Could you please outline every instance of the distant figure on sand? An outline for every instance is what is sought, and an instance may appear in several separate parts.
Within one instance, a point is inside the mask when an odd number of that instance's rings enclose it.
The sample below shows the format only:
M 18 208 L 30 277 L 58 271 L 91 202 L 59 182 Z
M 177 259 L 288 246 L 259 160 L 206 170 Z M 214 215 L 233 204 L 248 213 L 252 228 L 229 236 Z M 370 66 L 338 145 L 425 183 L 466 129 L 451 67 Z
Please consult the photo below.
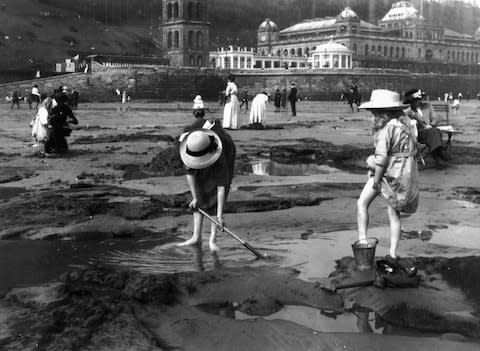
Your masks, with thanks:
M 35 102 L 36 104 L 35 108 L 37 109 L 39 104 L 41 100 L 41 95 L 39 91 L 38 86 L 37 84 L 34 84 L 31 91 L 31 100 L 30 98 L 31 103 Z M 31 109 L 31 104 L 30 107 Z
M 239 108 L 241 110 L 242 107 L 245 103 L 246 112 L 248 112 L 248 108 L 249 98 L 248 89 L 245 87 L 242 94 L 242 101 Z
M 253 126 L 258 125 L 263 123 L 265 119 L 266 109 L 266 105 L 268 101 L 268 95 L 265 91 L 261 93 L 256 95 L 252 101 L 252 102 L 249 119 L 249 123 Z
M 294 82 L 292 82 L 290 92 L 288 96 L 288 99 L 290 102 L 292 112 L 292 116 L 296 116 L 296 110 L 297 92 L 296 83 Z
M 287 93 L 286 88 L 282 88 L 281 93 L 281 107 L 282 109 L 286 109 L 287 99 Z
M 212 215 L 216 212 L 217 219 L 220 224 L 219 229 L 216 224 L 211 223 L 211 232 L 209 242 L 209 247 L 212 252 L 220 250 L 216 243 L 217 229 L 223 230 L 224 221 L 223 216 L 225 203 L 226 203 L 234 171 L 235 151 L 235 146 L 231 138 L 218 122 L 206 121 L 200 118 L 181 135 L 179 151 L 181 159 L 186 169 L 186 176 L 192 197 L 188 207 L 194 211 L 193 217 L 194 223 L 193 234 L 191 238 L 179 244 L 179 246 L 194 245 L 201 245 L 203 216 L 196 208 L 201 209 Z M 198 128 L 199 122 L 203 122 L 202 128 Z
M 225 91 L 226 101 L 224 108 L 223 123 L 223 128 L 228 129 L 239 129 L 239 119 L 238 115 L 239 109 L 239 101 L 237 96 L 238 92 L 237 87 L 235 83 L 235 77 L 231 72 L 228 76 L 228 81 L 227 86 Z
M 281 102 L 281 98 L 282 98 L 281 94 L 280 89 L 276 89 L 274 96 L 274 100 L 275 112 L 280 112 Z
M 12 93 L 11 100 L 11 109 L 13 109 L 14 105 L 17 105 L 17 108 L 20 109 L 20 105 L 19 104 L 20 98 L 18 92 L 19 91 L 14 90 Z
M 374 118 L 373 132 L 374 136 L 375 154 L 367 158 L 368 173 L 369 177 L 357 201 L 357 223 L 360 243 L 366 242 L 369 218 L 368 209 L 373 200 L 380 194 L 388 201 L 388 214 L 390 225 L 390 248 L 389 253 L 385 258 L 391 265 L 404 271 L 407 275 L 412 276 L 416 274 L 416 267 L 409 266 L 399 260 L 397 250 L 401 234 L 400 217 L 400 212 L 415 213 L 418 205 L 419 192 L 418 173 L 416 157 L 417 150 L 414 126 L 409 118 L 405 116 L 403 111 L 407 106 L 401 103 L 398 93 L 382 89 L 372 91 L 371 100 L 361 105 L 360 108 L 366 109 L 372 113 Z

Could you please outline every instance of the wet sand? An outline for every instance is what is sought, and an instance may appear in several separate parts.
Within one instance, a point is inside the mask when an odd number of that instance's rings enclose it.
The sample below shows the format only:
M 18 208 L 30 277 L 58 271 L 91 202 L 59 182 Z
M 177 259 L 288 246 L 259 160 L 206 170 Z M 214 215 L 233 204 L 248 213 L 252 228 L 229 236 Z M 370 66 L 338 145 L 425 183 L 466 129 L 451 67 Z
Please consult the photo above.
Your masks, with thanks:
M 452 159 L 443 170 L 434 170 L 432 158 L 426 157 L 426 166 L 420 165 L 421 198 L 418 212 L 402 218 L 401 256 L 414 258 L 420 269 L 421 287 L 413 289 L 379 289 L 374 287 L 347 289 L 338 295 L 327 294 L 317 283 L 330 276 L 340 282 L 355 278 L 351 246 L 356 239 L 356 200 L 366 179 L 364 160 L 373 151 L 369 129 L 370 118 L 367 112 L 351 113 L 347 105 L 337 102 L 300 102 L 298 118 L 268 111 L 268 130 L 242 129 L 230 132 L 237 146 L 236 172 L 226 212 L 227 227 L 270 258 L 260 261 L 227 234 L 219 236 L 220 253 L 211 255 L 205 242 L 202 248 L 177 248 L 174 243 L 187 239 L 192 231 L 191 214 L 184 208 L 189 199 L 188 188 L 175 153 L 175 139 L 192 120 L 189 103 L 133 103 L 130 109 L 112 104 L 84 104 L 75 112 L 81 124 L 69 139 L 71 152 L 68 156 L 34 157 L 28 124 L 34 113 L 28 110 L 10 111 L 8 105 L 0 106 L 3 124 L 0 133 L 0 213 L 2 224 L 0 231 L 0 293 L 7 294 L 1 302 L 0 345 L 7 350 L 33 349 L 38 342 L 45 349 L 170 349 L 205 350 L 380 349 L 441 349 L 477 350 L 480 336 L 478 285 L 475 278 L 454 280 L 449 272 L 473 278 L 480 268 L 479 219 L 478 213 L 480 185 L 479 101 L 465 101 L 459 114 L 450 116 L 450 122 L 464 133 L 453 137 Z M 371 206 L 370 235 L 378 238 L 377 257 L 387 254 L 389 242 L 388 222 L 384 200 L 378 199 Z M 222 117 L 218 105 L 209 102 L 213 117 Z M 61 285 L 32 288 L 53 281 Z M 241 124 L 247 123 L 247 114 L 241 114 Z M 78 318 L 86 322 L 76 326 Z

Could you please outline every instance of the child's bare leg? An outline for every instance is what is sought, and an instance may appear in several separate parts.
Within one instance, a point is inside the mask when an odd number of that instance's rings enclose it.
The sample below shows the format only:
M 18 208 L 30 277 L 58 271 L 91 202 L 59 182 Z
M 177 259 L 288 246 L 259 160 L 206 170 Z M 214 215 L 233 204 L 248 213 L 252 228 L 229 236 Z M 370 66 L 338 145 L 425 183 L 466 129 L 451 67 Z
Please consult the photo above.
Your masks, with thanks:
M 390 224 L 390 249 L 389 253 L 392 258 L 396 258 L 397 256 L 396 252 L 398 247 L 401 234 L 401 229 L 399 212 L 394 209 L 390 206 L 388 206 L 388 213 Z
M 194 221 L 194 227 L 193 234 L 191 238 L 181 243 L 177 244 L 177 246 L 197 245 L 201 244 L 201 239 L 202 239 L 201 235 L 203 220 L 203 216 L 200 212 L 196 211 L 193 215 Z
M 219 251 L 219 248 L 216 243 L 217 225 L 213 223 L 211 223 L 211 233 L 209 243 L 209 247 L 212 252 L 215 252 Z
M 366 241 L 367 236 L 367 232 L 369 221 L 368 207 L 375 198 L 377 196 L 377 192 L 373 188 L 373 177 L 369 178 L 362 191 L 357 201 L 357 225 L 359 236 L 359 241 Z

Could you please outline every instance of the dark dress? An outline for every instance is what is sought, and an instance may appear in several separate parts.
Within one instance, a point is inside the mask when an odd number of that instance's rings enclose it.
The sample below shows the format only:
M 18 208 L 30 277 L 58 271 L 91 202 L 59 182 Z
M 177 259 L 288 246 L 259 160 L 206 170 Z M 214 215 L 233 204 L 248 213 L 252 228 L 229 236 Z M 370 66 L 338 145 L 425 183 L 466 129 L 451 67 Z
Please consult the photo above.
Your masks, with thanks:
M 290 91 L 288 98 L 291 104 L 292 116 L 296 116 L 296 110 L 297 92 L 297 88 L 294 86 L 293 86 Z
M 274 105 L 277 111 L 280 109 L 281 103 L 281 95 L 280 91 L 276 91 L 274 97 Z
M 66 104 L 60 104 L 53 108 L 51 114 L 49 118 L 49 122 L 51 126 L 51 135 L 46 144 L 46 153 L 54 152 L 59 153 L 64 153 L 68 152 L 68 145 L 65 137 L 69 135 L 67 128 L 69 123 L 78 124 L 78 121 L 75 117 L 71 109 Z
M 222 126 L 220 121 L 215 121 L 215 125 L 211 128 L 220 138 L 222 142 L 222 152 L 218 160 L 212 165 L 203 169 L 192 169 L 186 168 L 186 173 L 194 176 L 198 194 L 198 207 L 211 214 L 215 214 L 217 206 L 217 186 L 225 186 L 225 203 L 227 199 L 234 172 L 234 166 L 236 150 L 232 139 Z M 186 132 L 201 128 L 205 122 L 204 118 L 200 118 L 191 125 L 185 129 Z

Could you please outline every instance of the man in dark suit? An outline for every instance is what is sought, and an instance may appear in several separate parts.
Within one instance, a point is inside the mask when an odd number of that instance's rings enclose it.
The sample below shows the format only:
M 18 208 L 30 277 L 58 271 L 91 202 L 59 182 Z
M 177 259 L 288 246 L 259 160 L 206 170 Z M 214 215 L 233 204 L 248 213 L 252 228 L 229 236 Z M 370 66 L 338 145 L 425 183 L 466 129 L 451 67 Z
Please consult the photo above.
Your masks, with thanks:
M 292 82 L 290 92 L 288 96 L 289 101 L 290 101 L 292 113 L 292 116 L 296 116 L 296 110 L 297 92 L 296 83 L 294 82 Z

